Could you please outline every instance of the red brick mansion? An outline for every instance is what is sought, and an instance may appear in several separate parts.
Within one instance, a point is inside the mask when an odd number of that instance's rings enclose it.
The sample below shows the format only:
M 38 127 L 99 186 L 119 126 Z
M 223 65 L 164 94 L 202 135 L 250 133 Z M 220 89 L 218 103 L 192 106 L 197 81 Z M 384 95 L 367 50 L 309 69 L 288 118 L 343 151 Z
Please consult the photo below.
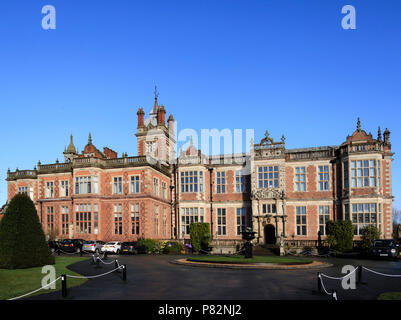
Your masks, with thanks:
M 259 144 L 252 144 L 250 153 L 216 156 L 205 156 L 192 145 L 170 161 L 175 144 L 174 120 L 171 114 L 166 121 L 166 109 L 159 105 L 156 97 L 152 111 L 146 119 L 142 108 L 138 109 L 137 142 L 137 156 L 120 155 L 106 147 L 101 151 L 92 142 L 91 134 L 82 152 L 78 153 L 71 136 L 69 145 L 64 152 L 64 162 L 49 164 L 39 164 L 32 170 L 7 171 L 8 200 L 19 192 L 26 193 L 34 201 L 45 233 L 58 239 L 71 238 L 107 240 L 134 240 L 140 237 L 159 239 L 188 239 L 190 222 L 211 222 L 213 240 L 234 243 L 241 239 L 241 230 L 249 225 L 257 234 L 256 241 L 260 243 L 275 243 L 282 233 L 287 241 L 318 240 L 318 231 L 325 239 L 325 224 L 328 220 L 347 219 L 352 220 L 356 240 L 362 227 L 372 224 L 379 228 L 383 238 L 392 238 L 392 156 L 389 129 L 381 134 L 380 127 L 376 139 L 362 129 L 358 118 L 357 129 L 341 145 L 333 146 L 296 149 L 285 149 L 285 137 L 275 142 L 267 132 Z

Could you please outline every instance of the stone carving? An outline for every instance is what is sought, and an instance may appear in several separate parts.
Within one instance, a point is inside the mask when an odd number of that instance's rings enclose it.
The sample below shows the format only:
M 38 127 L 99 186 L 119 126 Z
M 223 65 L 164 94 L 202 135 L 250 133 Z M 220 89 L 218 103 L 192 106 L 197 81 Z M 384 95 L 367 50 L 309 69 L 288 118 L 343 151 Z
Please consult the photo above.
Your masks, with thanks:
M 256 191 L 252 191 L 251 195 L 251 199 L 259 200 L 260 199 L 272 199 L 270 198 L 279 199 L 284 199 L 285 195 L 285 191 L 284 190 L 276 189 L 257 189 Z

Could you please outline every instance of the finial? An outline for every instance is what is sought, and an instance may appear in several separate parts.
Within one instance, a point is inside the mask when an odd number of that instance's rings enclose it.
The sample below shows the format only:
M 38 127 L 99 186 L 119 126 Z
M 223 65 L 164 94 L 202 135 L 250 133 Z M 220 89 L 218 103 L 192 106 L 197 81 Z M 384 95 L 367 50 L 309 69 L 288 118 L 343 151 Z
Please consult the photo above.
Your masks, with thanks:
M 357 125 L 357 131 L 361 131 L 361 126 L 360 119 L 358 116 Z
M 157 86 L 155 84 L 154 96 L 155 94 L 155 101 L 157 101 L 158 97 L 159 94 L 157 90 Z
M 91 132 L 90 134 L 89 132 L 88 144 L 92 144 Z
M 281 139 L 282 143 L 285 143 L 286 138 L 285 137 L 283 133 Z
M 378 128 L 378 135 L 377 140 L 380 142 L 382 142 L 382 135 L 380 125 Z

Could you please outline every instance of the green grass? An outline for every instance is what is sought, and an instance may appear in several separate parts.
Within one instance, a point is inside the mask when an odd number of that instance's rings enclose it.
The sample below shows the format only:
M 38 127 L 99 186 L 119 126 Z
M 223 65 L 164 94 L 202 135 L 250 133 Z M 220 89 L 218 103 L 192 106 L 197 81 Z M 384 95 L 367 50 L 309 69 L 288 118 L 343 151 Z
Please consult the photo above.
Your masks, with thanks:
M 303 258 L 290 257 L 270 256 L 255 256 L 251 259 L 245 259 L 244 256 L 219 256 L 208 255 L 204 256 L 196 256 L 187 258 L 188 261 L 201 262 L 224 263 L 237 263 L 241 264 L 248 263 L 271 263 L 288 265 L 293 264 L 308 264 L 312 262 L 312 260 Z
M 388 293 L 383 293 L 379 295 L 378 300 L 401 300 L 401 292 L 386 292 Z
M 0 269 L 0 300 L 3 300 L 19 296 L 35 290 L 41 287 L 42 278 L 47 275 L 41 273 L 42 267 L 33 267 L 35 268 L 17 269 L 12 270 L 8 269 Z M 79 257 L 60 257 L 56 256 L 55 258 L 56 278 L 63 274 L 80 275 L 67 269 L 67 266 L 80 261 L 86 260 L 89 258 Z M 85 283 L 87 279 L 68 278 L 67 283 L 68 288 Z M 61 289 L 61 279 L 56 282 L 56 290 L 48 289 L 43 289 L 27 297 L 45 293 L 53 292 Z

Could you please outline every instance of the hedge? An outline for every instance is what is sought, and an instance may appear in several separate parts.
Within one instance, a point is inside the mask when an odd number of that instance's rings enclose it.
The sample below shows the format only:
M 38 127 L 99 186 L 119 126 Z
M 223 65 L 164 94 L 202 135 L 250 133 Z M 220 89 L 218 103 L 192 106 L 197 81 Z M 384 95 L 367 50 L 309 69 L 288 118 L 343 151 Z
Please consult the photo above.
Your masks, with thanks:
M 210 246 L 211 238 L 210 228 L 210 224 L 208 223 L 203 223 L 200 222 L 196 223 L 191 223 L 190 226 L 190 236 L 191 242 L 193 249 L 194 252 L 198 252 L 200 249 L 205 250 Z
M 34 203 L 27 195 L 19 193 L 13 197 L 8 205 L 4 216 L 0 222 L 0 268 L 13 269 L 36 267 L 45 265 L 54 264 L 55 260 L 50 251 L 46 241 L 45 237 Z
M 326 224 L 327 241 L 331 248 L 340 252 L 345 252 L 352 251 L 353 246 L 354 229 L 351 220 L 345 220 L 333 221 L 329 220 Z

